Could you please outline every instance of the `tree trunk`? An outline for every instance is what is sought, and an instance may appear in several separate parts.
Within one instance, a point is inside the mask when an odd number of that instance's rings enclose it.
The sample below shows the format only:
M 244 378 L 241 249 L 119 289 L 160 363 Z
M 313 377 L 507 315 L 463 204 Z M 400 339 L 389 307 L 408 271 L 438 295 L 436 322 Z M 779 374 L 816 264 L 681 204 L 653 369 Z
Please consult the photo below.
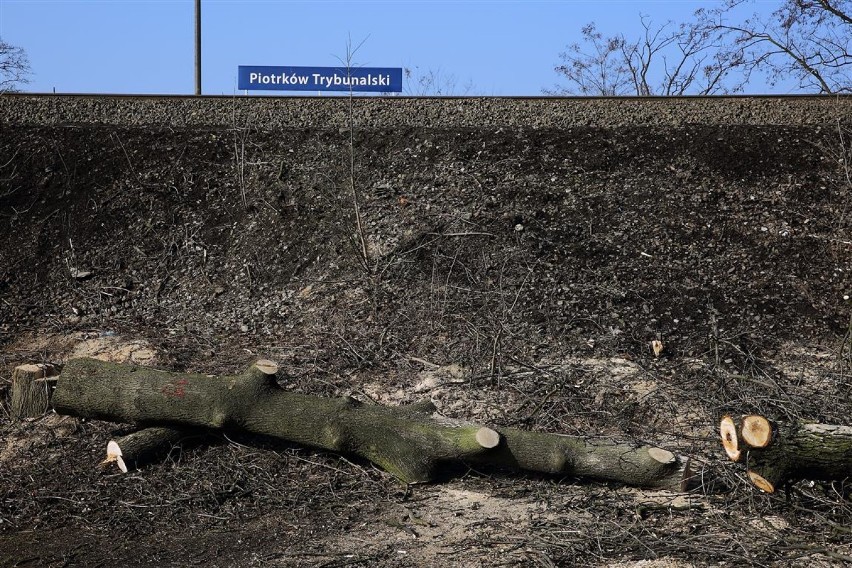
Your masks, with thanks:
M 734 460 L 746 463 L 750 479 L 759 489 L 772 493 L 781 485 L 804 479 L 831 481 L 852 478 L 852 427 L 848 426 L 795 422 L 786 424 L 776 424 L 758 414 L 742 417 L 738 429 L 730 416 L 723 417 L 720 426 L 723 444 L 729 456 Z M 731 439 L 732 427 L 737 436 Z
M 636 486 L 680 490 L 688 489 L 693 478 L 686 463 L 667 450 L 637 444 L 619 443 L 608 440 L 485 427 L 454 422 L 433 414 L 434 406 L 428 402 L 405 407 L 368 406 L 350 398 L 330 399 L 283 391 L 265 365 L 255 365 L 239 375 L 227 376 L 173 373 L 147 368 L 114 364 L 88 359 L 75 359 L 65 365 L 52 400 L 57 412 L 81 417 L 174 428 L 232 429 L 263 435 L 322 449 L 353 454 L 370 460 L 406 483 L 433 481 L 447 463 L 464 462 L 613 481 Z
M 11 416 L 13 420 L 39 417 L 45 414 L 50 408 L 51 391 L 55 380 L 51 378 L 56 374 L 56 369 L 52 365 L 40 364 L 29 364 L 17 367 L 13 370 L 11 396 Z

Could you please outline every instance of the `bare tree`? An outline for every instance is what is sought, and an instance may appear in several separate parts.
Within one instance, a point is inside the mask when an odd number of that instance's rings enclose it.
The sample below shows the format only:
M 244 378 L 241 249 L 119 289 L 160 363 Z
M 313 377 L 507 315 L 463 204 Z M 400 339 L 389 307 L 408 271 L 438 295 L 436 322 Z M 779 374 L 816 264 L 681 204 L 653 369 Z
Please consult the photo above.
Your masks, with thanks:
M 23 49 L 12 45 L 4 41 L 0 37 L 0 93 L 8 91 L 15 91 L 18 84 L 27 83 L 30 72 L 30 67 L 28 59 Z
M 544 92 L 550 94 L 573 94 L 615 96 L 629 94 L 629 77 L 622 55 L 624 39 L 623 35 L 606 38 L 598 31 L 594 23 L 590 23 L 582 28 L 583 44 L 575 43 L 569 46 L 567 51 L 559 54 L 563 62 L 554 69 L 568 81 L 568 85 Z
M 671 22 L 655 27 L 647 16 L 640 16 L 642 31 L 636 40 L 630 40 L 623 34 L 605 38 L 592 22 L 581 29 L 583 42 L 571 45 L 566 52 L 559 54 L 563 62 L 554 69 L 567 80 L 567 84 L 545 92 L 549 94 L 574 94 L 612 96 L 628 95 L 645 96 L 656 95 L 717 94 L 741 90 L 743 83 L 731 80 L 730 72 L 742 63 L 731 53 L 719 51 L 715 35 L 711 31 L 693 24 L 682 24 L 678 26 Z
M 780 7 L 768 16 L 753 15 L 741 18 L 742 13 L 753 0 L 726 0 L 718 9 L 696 11 L 697 24 L 704 33 L 711 34 L 715 42 L 724 44 L 722 51 L 725 56 L 739 61 L 746 81 L 753 72 L 764 73 L 772 86 L 789 77 L 798 81 L 798 88 L 804 91 L 827 93 L 852 92 L 852 0 L 786 0 L 779 2 Z

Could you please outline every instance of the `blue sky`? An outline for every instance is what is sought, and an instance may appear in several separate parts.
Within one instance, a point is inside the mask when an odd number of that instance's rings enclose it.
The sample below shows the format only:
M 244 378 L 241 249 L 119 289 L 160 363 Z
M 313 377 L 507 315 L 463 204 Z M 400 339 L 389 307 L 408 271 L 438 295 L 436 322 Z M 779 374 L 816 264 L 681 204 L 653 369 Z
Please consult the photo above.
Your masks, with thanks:
M 358 65 L 380 67 L 407 67 L 455 78 L 457 94 L 464 94 L 466 85 L 472 85 L 468 95 L 538 95 L 560 80 L 553 68 L 565 46 L 580 39 L 580 27 L 593 20 L 604 34 L 620 32 L 639 35 L 639 13 L 649 15 L 654 22 L 687 20 L 697 8 L 713 6 L 717 2 L 668 1 L 372 1 L 202 0 L 203 94 L 235 94 L 238 65 L 336 66 L 345 54 L 348 37 L 356 44 L 366 39 L 354 59 Z M 190 94 L 194 92 L 194 0 L 0 0 L 0 38 L 27 51 L 33 72 L 30 83 L 21 89 L 29 92 Z M 778 2 L 757 2 L 754 9 L 771 10 Z

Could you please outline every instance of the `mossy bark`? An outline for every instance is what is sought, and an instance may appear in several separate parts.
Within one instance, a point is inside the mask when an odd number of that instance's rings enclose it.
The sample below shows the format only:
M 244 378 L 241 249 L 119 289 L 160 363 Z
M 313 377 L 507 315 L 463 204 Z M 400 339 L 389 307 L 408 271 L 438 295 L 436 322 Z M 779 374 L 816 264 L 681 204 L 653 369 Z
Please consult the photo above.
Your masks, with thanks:
M 66 364 L 53 397 L 54 409 L 62 414 L 150 426 L 239 430 L 318 448 L 357 455 L 370 460 L 407 483 L 433 481 L 447 463 L 462 462 L 500 466 L 625 483 L 631 485 L 681 490 L 684 486 L 685 465 L 670 452 L 648 446 L 598 439 L 495 428 L 499 441 L 495 447 L 484 447 L 479 440 L 493 439 L 494 434 L 483 436 L 483 426 L 467 424 L 453 425 L 429 413 L 435 408 L 428 404 L 403 407 L 369 406 L 350 398 L 330 399 L 283 391 L 273 376 L 254 366 L 239 375 L 227 376 L 176 373 L 78 358 Z

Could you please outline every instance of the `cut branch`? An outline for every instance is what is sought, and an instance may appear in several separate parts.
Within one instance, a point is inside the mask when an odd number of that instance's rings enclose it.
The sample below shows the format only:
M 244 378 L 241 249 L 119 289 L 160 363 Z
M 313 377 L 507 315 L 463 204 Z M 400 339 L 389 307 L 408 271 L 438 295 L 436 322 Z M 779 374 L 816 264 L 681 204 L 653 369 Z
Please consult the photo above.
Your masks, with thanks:
M 170 428 L 151 427 L 143 429 L 125 436 L 109 441 L 107 448 L 107 455 L 101 466 L 115 463 L 122 472 L 127 473 L 129 469 L 138 467 L 158 454 L 171 448 L 187 436 L 187 431 Z
M 285 391 L 279 387 L 273 376 L 256 365 L 239 375 L 225 376 L 175 373 L 79 358 L 66 364 L 54 394 L 54 407 L 60 414 L 178 429 L 196 428 L 237 430 L 276 438 L 322 449 L 352 454 L 370 460 L 406 483 L 431 481 L 443 473 L 447 465 L 460 462 L 521 469 L 679 491 L 691 488 L 686 466 L 681 459 L 666 450 L 645 445 L 615 442 L 607 439 L 579 437 L 451 423 L 429 412 L 433 409 L 430 403 L 398 408 L 364 405 L 351 398 L 329 399 Z

